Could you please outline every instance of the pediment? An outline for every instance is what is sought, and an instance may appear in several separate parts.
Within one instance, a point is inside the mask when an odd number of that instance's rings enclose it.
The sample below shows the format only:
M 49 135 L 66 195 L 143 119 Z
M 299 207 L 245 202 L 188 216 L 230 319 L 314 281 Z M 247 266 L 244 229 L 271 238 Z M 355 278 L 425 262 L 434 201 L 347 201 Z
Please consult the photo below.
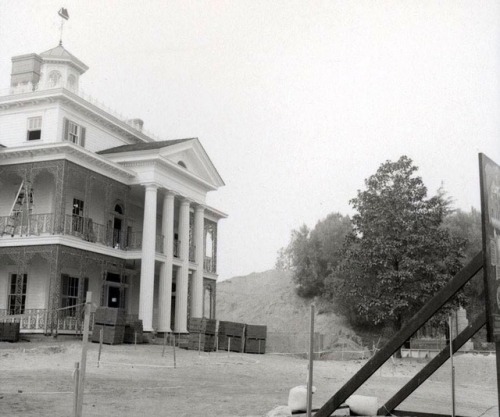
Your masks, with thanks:
M 184 169 L 209 183 L 213 184 L 217 188 L 224 185 L 223 181 L 209 157 L 198 139 L 194 138 L 193 139 L 185 141 L 160 149 L 159 155 L 169 161 Z

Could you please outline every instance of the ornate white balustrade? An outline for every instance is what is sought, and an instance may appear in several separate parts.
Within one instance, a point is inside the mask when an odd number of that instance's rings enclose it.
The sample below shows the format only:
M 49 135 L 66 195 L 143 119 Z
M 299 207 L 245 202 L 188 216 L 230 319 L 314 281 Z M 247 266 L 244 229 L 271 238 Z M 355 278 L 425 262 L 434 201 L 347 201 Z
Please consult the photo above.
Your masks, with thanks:
M 31 309 L 25 310 L 23 314 L 15 315 L 11 315 L 7 309 L 0 309 L 0 322 L 20 322 L 20 331 L 24 333 L 42 333 L 46 334 L 50 333 L 73 334 L 78 334 L 82 332 L 83 320 L 82 309 L 79 313 L 69 314 L 64 311 L 51 311 L 44 309 Z M 93 328 L 94 318 L 94 313 L 91 313 L 90 322 L 91 329 Z

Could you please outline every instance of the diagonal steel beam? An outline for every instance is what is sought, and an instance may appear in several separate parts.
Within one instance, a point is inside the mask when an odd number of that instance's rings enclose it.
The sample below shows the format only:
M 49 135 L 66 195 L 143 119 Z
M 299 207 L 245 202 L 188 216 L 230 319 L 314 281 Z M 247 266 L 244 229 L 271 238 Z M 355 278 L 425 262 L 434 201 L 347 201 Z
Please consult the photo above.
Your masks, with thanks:
M 332 413 L 388 360 L 411 336 L 431 318 L 433 314 L 454 296 L 483 266 L 483 255 L 481 251 L 460 271 L 430 300 L 416 313 L 400 331 L 392 337 L 390 341 L 378 352 L 342 387 L 327 401 L 315 415 L 315 417 L 329 417 Z
M 378 410 L 377 415 L 387 416 L 393 413 L 394 409 L 402 402 L 425 381 L 442 365 L 450 358 L 450 354 L 449 347 L 447 346 L 423 368 L 402 388 Z M 452 348 L 454 353 L 458 351 L 469 339 L 483 327 L 486 322 L 486 313 L 483 312 L 452 341 Z

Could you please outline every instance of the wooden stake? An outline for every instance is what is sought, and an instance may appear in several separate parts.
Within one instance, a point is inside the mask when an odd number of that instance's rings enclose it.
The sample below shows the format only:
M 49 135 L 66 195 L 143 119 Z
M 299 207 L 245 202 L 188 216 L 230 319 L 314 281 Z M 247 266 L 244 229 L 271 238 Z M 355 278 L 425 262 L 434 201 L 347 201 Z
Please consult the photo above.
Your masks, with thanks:
M 176 337 L 174 333 L 173 338 L 173 354 L 174 366 L 174 370 L 176 367 Z
M 450 354 L 451 376 L 451 384 L 452 406 L 452 417 L 455 417 L 455 372 L 453 360 L 453 345 L 452 322 L 452 317 L 450 314 L 449 319 L 449 344 Z
M 167 334 L 165 331 L 164 336 L 163 347 L 162 352 L 162 356 L 163 358 L 165 354 L 166 344 Z
M 201 353 L 201 333 L 198 333 L 199 337 L 197 338 L 199 339 L 198 342 L 198 352 L 200 357 Z
M 307 417 L 312 417 L 312 395 L 313 373 L 314 337 L 314 304 L 311 305 L 310 330 L 309 358 L 308 374 L 307 389 Z
M 228 356 L 229 358 L 230 351 L 231 341 L 231 337 L 228 337 Z
M 92 293 L 87 291 L 86 298 L 85 309 L 84 328 L 82 344 L 81 367 L 79 377 L 78 395 L 77 408 L 77 412 L 76 417 L 82 417 L 83 400 L 85 377 L 86 365 L 89 333 L 90 315 Z
M 100 330 L 99 343 L 98 360 L 97 367 L 99 367 L 100 363 L 101 354 L 102 350 L 103 340 L 103 333 L 104 329 L 102 326 Z
M 136 349 L 137 345 L 137 331 L 135 331 L 134 334 L 134 349 Z
M 78 408 L 79 380 L 79 362 L 75 362 L 75 367 L 73 375 L 74 381 L 74 400 L 73 407 L 74 417 L 78 417 Z

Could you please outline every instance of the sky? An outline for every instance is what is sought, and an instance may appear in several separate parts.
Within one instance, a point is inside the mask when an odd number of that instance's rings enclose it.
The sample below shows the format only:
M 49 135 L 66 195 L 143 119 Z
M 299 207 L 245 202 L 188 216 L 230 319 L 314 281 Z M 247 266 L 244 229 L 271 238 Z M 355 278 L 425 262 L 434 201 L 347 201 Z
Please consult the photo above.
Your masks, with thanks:
M 349 201 L 383 162 L 408 155 L 419 168 L 418 172 L 433 195 L 442 184 L 458 209 L 480 208 L 478 162 L 478 152 L 483 152 L 500 164 L 500 5 L 498 1 L 354 0 L 339 1 L 249 0 L 218 1 L 162 0 L 137 1 L 125 0 L 0 0 L 0 89 L 9 87 L 11 56 L 34 52 L 39 53 L 58 45 L 60 20 L 56 11 L 65 6 L 70 16 L 63 29 L 63 45 L 91 68 L 79 81 L 83 90 L 129 118 L 143 118 L 146 127 L 163 139 L 198 137 L 227 185 L 208 196 L 208 204 L 230 215 L 219 223 L 218 267 L 220 280 L 273 268 L 278 249 L 288 244 L 291 231 L 305 224 L 311 227 L 331 213 L 353 214 Z

